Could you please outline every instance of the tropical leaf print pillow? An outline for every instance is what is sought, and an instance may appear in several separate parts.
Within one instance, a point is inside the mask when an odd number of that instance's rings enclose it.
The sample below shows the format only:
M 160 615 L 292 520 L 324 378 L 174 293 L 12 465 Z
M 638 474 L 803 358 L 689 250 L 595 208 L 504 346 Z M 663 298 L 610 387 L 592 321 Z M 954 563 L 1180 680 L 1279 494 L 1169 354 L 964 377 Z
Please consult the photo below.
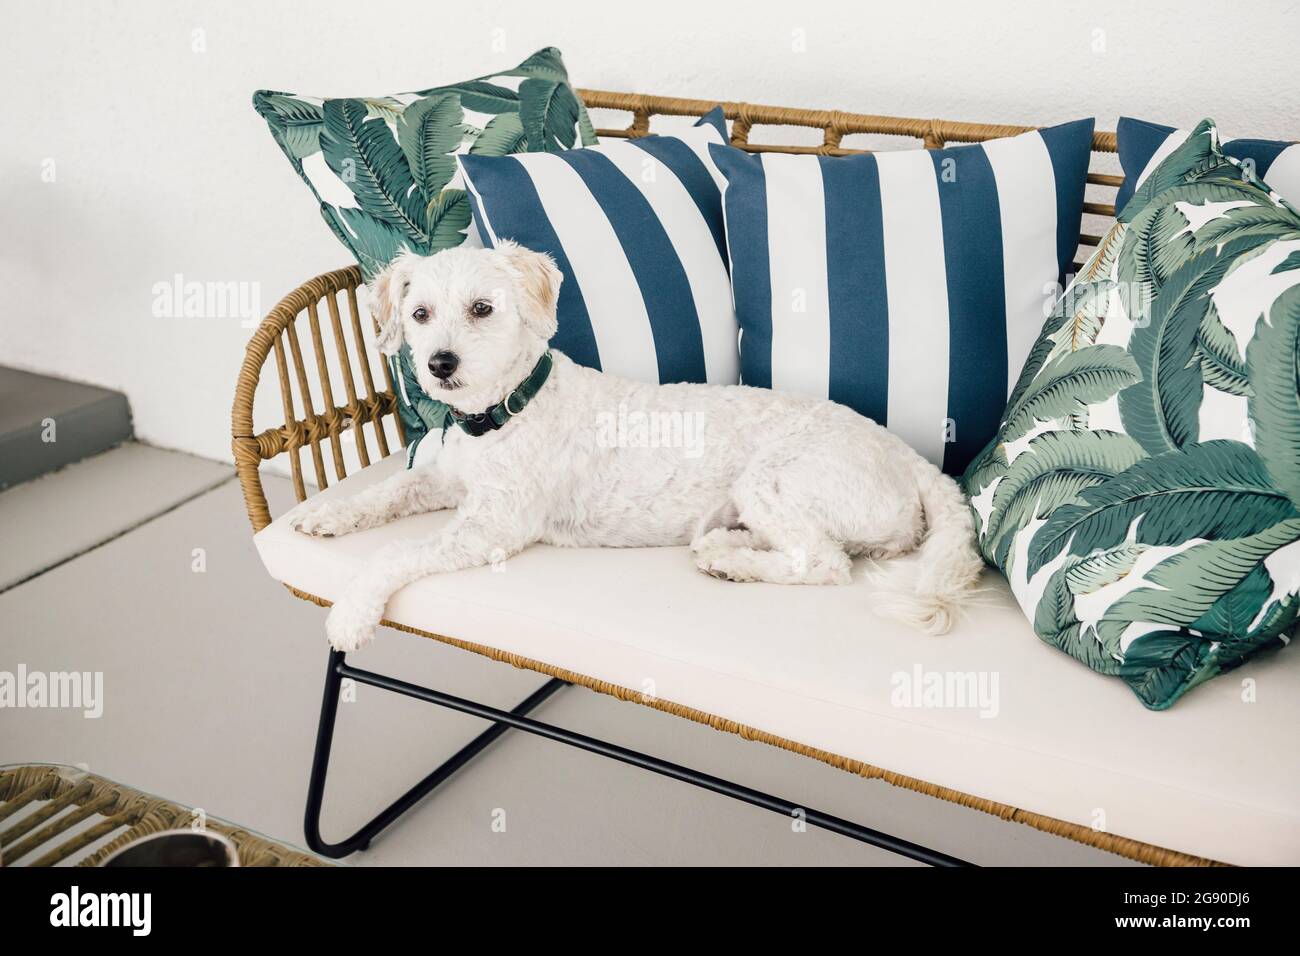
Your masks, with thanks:
M 998 435 L 972 463 L 964 476 L 985 558 L 1002 570 L 1039 636 L 1101 673 L 1122 677 L 1149 709 L 1165 709 L 1191 688 L 1266 649 L 1286 644 L 1300 605 L 1300 215 L 1222 154 L 1213 122 L 1206 120 L 1143 183 L 1048 319 L 1010 400 Z
M 455 156 L 461 153 L 495 156 L 528 151 L 554 151 L 597 141 L 583 106 L 570 85 L 559 50 L 546 47 L 513 69 L 494 75 L 411 93 L 376 97 L 327 99 L 263 90 L 254 94 L 253 103 L 296 171 L 316 196 L 326 223 L 360 263 L 367 282 L 403 250 L 427 254 L 461 244 L 472 216 Z
M 598 141 L 585 109 L 571 85 L 559 50 L 545 47 L 509 71 L 421 91 L 386 96 L 328 99 L 264 90 L 254 93 L 253 104 L 294 168 L 316 198 L 327 226 L 355 257 L 367 283 L 403 250 L 427 255 L 463 243 L 471 218 L 470 206 L 455 156 L 461 153 L 494 156 L 533 151 L 555 151 Z M 443 405 L 413 396 L 398 405 L 409 441 L 440 424 Z M 394 383 L 415 382 L 406 353 L 394 365 Z

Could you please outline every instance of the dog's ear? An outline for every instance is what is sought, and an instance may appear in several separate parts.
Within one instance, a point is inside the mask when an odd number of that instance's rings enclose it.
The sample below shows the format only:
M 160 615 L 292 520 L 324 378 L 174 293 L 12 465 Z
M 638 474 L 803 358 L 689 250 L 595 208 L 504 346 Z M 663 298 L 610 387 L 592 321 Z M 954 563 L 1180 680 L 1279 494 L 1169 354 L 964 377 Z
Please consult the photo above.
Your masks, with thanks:
M 371 300 L 370 307 L 378 329 L 376 343 L 381 352 L 387 355 L 397 354 L 403 343 L 402 318 L 400 314 L 401 301 L 410 282 L 411 253 L 405 253 L 395 259 L 368 284 Z
M 544 340 L 552 339 L 557 330 L 557 310 L 558 296 L 563 277 L 551 255 L 527 249 L 511 241 L 502 241 L 496 247 L 518 279 L 522 295 L 520 310 L 522 319 L 531 330 Z

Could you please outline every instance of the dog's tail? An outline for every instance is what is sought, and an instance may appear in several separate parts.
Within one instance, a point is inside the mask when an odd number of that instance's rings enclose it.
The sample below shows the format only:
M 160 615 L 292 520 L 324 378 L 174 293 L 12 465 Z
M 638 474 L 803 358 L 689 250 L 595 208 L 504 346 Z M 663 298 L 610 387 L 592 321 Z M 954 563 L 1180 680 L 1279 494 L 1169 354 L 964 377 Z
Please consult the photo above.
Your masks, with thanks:
M 875 610 L 932 634 L 942 634 L 950 629 L 961 602 L 973 588 L 982 570 L 983 562 L 975 546 L 974 525 L 967 502 L 956 482 L 919 455 L 913 469 L 927 526 L 926 536 L 921 544 L 917 564 L 907 568 L 909 581 L 885 581 Z

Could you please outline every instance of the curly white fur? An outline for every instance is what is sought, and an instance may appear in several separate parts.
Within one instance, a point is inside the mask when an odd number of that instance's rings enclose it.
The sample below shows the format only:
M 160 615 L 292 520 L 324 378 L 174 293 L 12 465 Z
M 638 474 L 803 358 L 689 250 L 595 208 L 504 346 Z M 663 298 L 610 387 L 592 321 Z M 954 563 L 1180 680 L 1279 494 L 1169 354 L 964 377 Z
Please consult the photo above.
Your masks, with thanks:
M 377 554 L 330 611 L 326 632 L 335 649 L 352 650 L 370 641 L 391 594 L 423 576 L 501 561 L 537 541 L 562 546 L 646 547 L 690 544 L 699 570 L 724 579 L 798 584 L 847 584 L 854 554 L 886 559 L 920 548 L 919 572 L 910 582 L 893 581 L 880 596 L 876 608 L 933 633 L 944 631 L 981 570 L 968 508 L 956 484 L 883 427 L 838 404 L 744 386 L 647 385 L 584 368 L 555 352 L 553 369 L 543 388 L 522 413 L 499 430 L 473 438 L 453 426 L 433 463 L 395 476 L 350 498 L 308 504 L 292 522 L 297 531 L 322 536 L 346 534 L 415 513 L 454 507 L 455 518 L 430 538 L 397 543 Z M 535 365 L 555 330 L 555 308 L 561 275 L 548 257 L 507 243 L 494 250 L 452 249 L 427 258 L 403 256 L 371 285 L 386 352 L 409 342 L 422 387 L 468 414 L 502 401 Z M 457 373 L 443 383 L 427 369 L 429 357 L 444 350 L 460 357 Z M 492 305 L 489 316 L 475 315 L 474 302 Z

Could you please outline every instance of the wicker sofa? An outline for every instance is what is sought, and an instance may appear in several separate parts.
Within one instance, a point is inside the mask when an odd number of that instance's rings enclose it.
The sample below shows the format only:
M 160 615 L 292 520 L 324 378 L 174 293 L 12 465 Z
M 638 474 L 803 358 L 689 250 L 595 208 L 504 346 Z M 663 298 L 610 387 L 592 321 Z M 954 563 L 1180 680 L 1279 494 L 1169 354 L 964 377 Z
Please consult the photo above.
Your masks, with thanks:
M 860 588 L 737 587 L 698 574 L 681 549 L 570 550 L 536 547 L 511 560 L 504 576 L 489 567 L 421 580 L 399 592 L 389 604 L 385 624 L 547 675 L 551 680 L 509 712 L 353 667 L 340 653 L 331 653 L 307 810 L 307 840 L 316 851 L 337 857 L 358 849 L 511 726 L 595 752 L 781 812 L 802 811 L 810 822 L 929 863 L 963 862 L 931 849 L 726 781 L 533 719 L 527 712 L 562 686 L 576 684 L 815 758 L 846 770 L 978 809 L 1142 862 L 1170 865 L 1297 863 L 1300 859 L 1300 766 L 1286 758 L 1281 736 L 1300 716 L 1300 671 L 1275 658 L 1255 660 L 1234 679 L 1215 681 L 1167 713 L 1144 712 L 1120 682 L 1104 680 L 1036 639 L 1000 576 L 986 571 L 984 593 L 951 635 L 933 640 L 872 616 Z M 447 513 L 417 516 L 345 538 L 321 541 L 291 532 L 287 513 L 273 520 L 262 486 L 262 464 L 285 457 L 298 502 L 307 499 L 313 478 L 322 495 L 349 494 L 403 466 L 392 382 L 358 306 L 359 270 L 353 266 L 313 278 L 285 297 L 254 332 L 240 373 L 233 410 L 233 451 L 257 547 L 269 572 L 297 596 L 326 606 L 374 551 L 391 540 L 425 534 L 446 520 Z M 484 718 L 492 726 L 450 761 L 426 776 L 357 833 L 334 844 L 322 839 L 319 825 L 339 681 L 346 677 Z M 913 137 L 927 148 L 1012 135 L 1024 128 L 724 103 L 734 145 L 745 149 L 844 155 L 843 137 L 860 132 Z M 898 686 L 934 675 L 996 675 L 1000 689 L 996 708 L 909 706 Z M 602 136 L 645 136 L 655 115 L 701 116 L 717 102 L 582 90 L 587 105 L 632 113 L 626 128 L 598 130 Z M 806 126 L 823 132 L 820 146 L 788 147 L 750 142 L 751 129 L 765 125 Z M 1093 171 L 1089 193 L 1116 190 L 1122 177 Z M 1087 201 L 1088 222 L 1115 215 L 1113 203 Z M 1114 133 L 1096 133 L 1094 154 L 1116 151 Z M 283 422 L 255 428 L 258 387 L 267 393 L 258 413 Z M 1080 246 L 1095 245 L 1099 237 L 1084 230 Z M 362 467 L 348 476 L 349 458 Z

